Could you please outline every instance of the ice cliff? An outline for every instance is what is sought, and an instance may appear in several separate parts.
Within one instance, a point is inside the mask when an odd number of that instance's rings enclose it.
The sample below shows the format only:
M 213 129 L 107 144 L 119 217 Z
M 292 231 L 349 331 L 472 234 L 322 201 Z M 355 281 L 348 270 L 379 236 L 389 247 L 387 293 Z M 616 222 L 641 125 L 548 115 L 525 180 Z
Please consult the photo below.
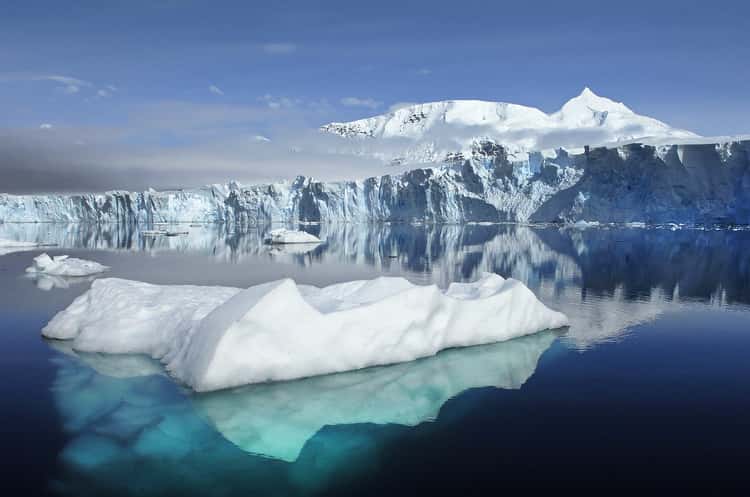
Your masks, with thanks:
M 536 221 L 541 222 L 575 222 L 579 221 L 634 222 L 750 223 L 750 139 L 719 143 L 664 145 L 628 144 L 613 148 L 586 148 L 581 154 L 571 154 L 561 149 L 553 155 L 531 154 L 524 160 L 511 159 L 503 147 L 491 141 L 475 142 L 469 154 L 453 153 L 440 165 L 355 181 L 323 182 L 300 176 L 292 182 L 244 186 L 234 183 L 186 190 L 133 192 L 115 191 L 99 194 L 76 194 L 16 195 L 0 194 L 0 222 L 77 222 L 146 224 L 156 222 L 253 223 L 309 221 L 390 222 Z

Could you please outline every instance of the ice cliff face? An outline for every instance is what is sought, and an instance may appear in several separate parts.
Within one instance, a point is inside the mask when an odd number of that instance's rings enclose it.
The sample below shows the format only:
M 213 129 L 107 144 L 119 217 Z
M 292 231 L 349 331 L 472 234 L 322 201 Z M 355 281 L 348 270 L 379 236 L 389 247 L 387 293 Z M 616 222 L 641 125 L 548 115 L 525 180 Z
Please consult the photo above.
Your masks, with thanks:
M 750 223 L 750 140 L 703 145 L 650 146 L 635 144 L 618 147 L 586 149 L 584 153 L 572 155 L 562 150 L 549 157 L 532 153 L 523 161 L 511 160 L 504 148 L 490 141 L 475 143 L 469 155 L 453 153 L 442 166 L 417 169 L 398 175 L 386 175 L 348 182 L 319 182 L 302 176 L 290 183 L 244 186 L 233 183 L 190 190 L 131 192 L 114 191 L 103 194 L 0 195 L 0 222 L 102 222 L 143 224 L 157 222 L 254 223 L 307 221 L 390 222 L 538 221 L 543 222 L 574 222 L 582 220 L 608 222 L 717 222 Z

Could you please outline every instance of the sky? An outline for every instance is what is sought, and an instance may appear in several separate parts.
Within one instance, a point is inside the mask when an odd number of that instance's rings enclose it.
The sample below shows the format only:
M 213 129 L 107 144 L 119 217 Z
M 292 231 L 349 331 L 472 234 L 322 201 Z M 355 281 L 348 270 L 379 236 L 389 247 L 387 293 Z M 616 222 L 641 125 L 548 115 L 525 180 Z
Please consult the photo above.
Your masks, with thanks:
M 660 1 L 453 2 L 425 1 L 236 2 L 176 0 L 115 2 L 4 0 L 0 26 L 0 191 L 74 191 L 195 185 L 229 180 L 266 181 L 306 174 L 326 179 L 364 176 L 383 166 L 363 159 L 333 157 L 307 145 L 318 140 L 315 129 L 326 122 L 351 120 L 377 114 L 403 103 L 465 98 L 515 102 L 553 112 L 587 85 L 601 95 L 625 102 L 631 109 L 703 135 L 750 134 L 750 42 L 747 34 L 750 2 Z M 258 136 L 272 138 L 271 146 Z

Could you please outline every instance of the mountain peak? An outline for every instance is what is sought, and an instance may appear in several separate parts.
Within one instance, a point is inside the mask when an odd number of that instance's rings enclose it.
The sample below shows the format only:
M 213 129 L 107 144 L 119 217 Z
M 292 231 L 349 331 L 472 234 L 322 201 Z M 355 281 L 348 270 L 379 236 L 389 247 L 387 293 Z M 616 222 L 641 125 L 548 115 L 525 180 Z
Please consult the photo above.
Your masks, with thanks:
M 617 102 L 605 97 L 602 97 L 593 92 L 587 85 L 578 96 L 574 97 L 563 105 L 558 114 L 567 114 L 572 113 L 577 114 L 581 112 L 615 112 L 633 114 L 632 110 L 621 102 Z
M 579 97 L 588 98 L 594 97 L 598 98 L 599 96 L 594 93 L 588 86 L 585 86 L 579 95 Z

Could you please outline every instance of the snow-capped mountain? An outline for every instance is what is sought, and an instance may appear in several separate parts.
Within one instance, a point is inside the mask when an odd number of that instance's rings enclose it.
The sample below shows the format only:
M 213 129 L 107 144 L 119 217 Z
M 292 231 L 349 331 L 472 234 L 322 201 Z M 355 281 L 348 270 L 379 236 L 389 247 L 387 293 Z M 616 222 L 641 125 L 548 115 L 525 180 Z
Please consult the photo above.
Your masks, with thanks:
M 674 128 L 656 119 L 637 114 L 624 104 L 597 95 L 587 87 L 580 94 L 569 100 L 556 112 L 548 114 L 537 108 L 510 103 L 475 100 L 450 100 L 404 106 L 385 114 L 350 122 L 325 124 L 321 130 L 348 138 L 345 146 L 355 153 L 375 155 L 389 161 L 408 163 L 440 162 L 459 153 L 466 156 L 478 142 L 489 141 L 502 145 L 511 156 L 521 160 L 527 152 L 544 152 L 546 156 L 559 147 L 575 153 L 584 146 L 610 145 L 634 141 L 659 141 L 699 137 L 690 131 Z

